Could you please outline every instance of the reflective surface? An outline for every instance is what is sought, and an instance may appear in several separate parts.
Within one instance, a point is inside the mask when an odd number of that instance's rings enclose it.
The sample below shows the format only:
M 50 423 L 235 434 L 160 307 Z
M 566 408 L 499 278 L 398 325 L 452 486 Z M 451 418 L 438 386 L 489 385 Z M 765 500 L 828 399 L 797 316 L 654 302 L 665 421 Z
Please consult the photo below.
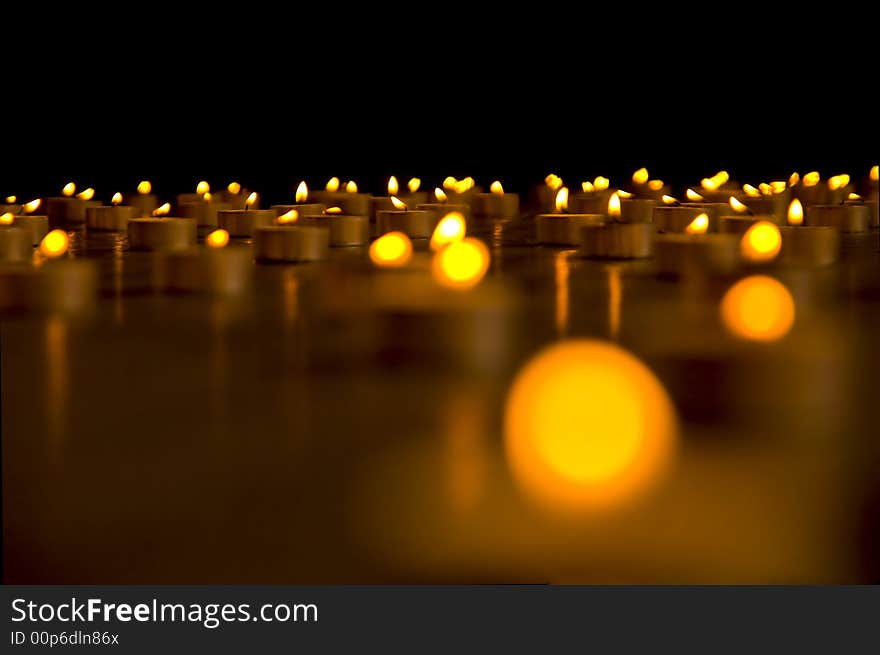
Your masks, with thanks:
M 376 270 L 364 248 L 334 249 L 326 263 L 257 267 L 253 292 L 234 299 L 155 292 L 156 256 L 128 252 L 119 236 L 75 234 L 70 238 L 73 255 L 100 261 L 102 298 L 93 317 L 25 316 L 2 320 L 3 549 L 5 581 L 37 583 L 545 582 L 861 582 L 880 580 L 880 431 L 876 411 L 880 374 L 880 258 L 876 233 L 846 240 L 844 260 L 829 270 L 749 269 L 778 278 L 791 294 L 797 316 L 789 332 L 771 343 L 738 338 L 724 327 L 720 306 L 726 291 L 741 277 L 668 279 L 655 276 L 650 262 L 591 263 L 569 252 L 530 245 L 529 221 L 472 226 L 492 256 L 486 277 L 471 291 L 443 289 L 432 280 L 427 244 L 419 244 L 405 270 Z M 570 514 L 553 512 L 523 491 L 506 460 L 503 436 L 504 403 L 517 372 L 542 348 L 562 338 L 610 339 L 649 367 L 673 401 L 679 426 L 675 459 L 663 477 L 625 505 Z

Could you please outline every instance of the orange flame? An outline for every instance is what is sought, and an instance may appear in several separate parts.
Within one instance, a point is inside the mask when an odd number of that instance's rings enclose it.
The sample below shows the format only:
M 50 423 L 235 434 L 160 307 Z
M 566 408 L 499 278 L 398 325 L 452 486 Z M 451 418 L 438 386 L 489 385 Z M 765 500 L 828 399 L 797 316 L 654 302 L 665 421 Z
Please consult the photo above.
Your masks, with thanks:
M 450 212 L 443 217 L 438 223 L 431 237 L 430 246 L 431 250 L 438 250 L 453 243 L 463 240 L 466 235 L 466 222 L 464 216 L 458 212 Z
M 122 202 L 123 198 L 122 194 L 119 192 L 115 192 L 111 199 L 111 204 L 115 206 L 119 205 Z
M 280 215 L 276 219 L 276 224 L 283 225 L 297 222 L 299 217 L 299 213 L 296 209 L 292 209 Z
M 346 187 L 345 188 L 347 193 L 357 193 L 358 191 L 358 187 L 355 181 L 351 180 L 346 183 Z
M 152 190 L 152 186 L 150 182 L 146 180 L 140 182 L 137 186 L 137 192 L 142 195 L 150 194 Z
M 610 181 L 607 177 L 599 176 L 594 179 L 593 184 L 595 190 L 599 191 L 603 191 L 609 189 Z
M 686 196 L 688 200 L 696 202 L 700 202 L 704 199 L 702 195 L 698 193 L 691 188 L 686 189 Z
M 299 204 L 307 201 L 308 197 L 308 189 L 307 185 L 305 181 L 301 181 L 297 187 L 295 194 L 295 202 Z
M 434 193 L 435 199 L 440 203 L 445 203 L 448 198 L 446 193 L 440 188 L 435 188 Z
M 778 227 L 774 223 L 767 221 L 759 221 L 751 226 L 744 234 L 740 243 L 740 252 L 744 259 L 755 262 L 765 262 L 773 260 L 778 254 L 781 248 L 781 234 Z
M 806 187 L 811 187 L 815 186 L 819 183 L 821 179 L 820 175 L 818 171 L 812 171 L 803 176 L 803 185 Z
M 804 212 L 802 204 L 799 199 L 794 199 L 790 203 L 787 214 L 787 220 L 789 225 L 802 225 L 804 217 Z
M 369 249 L 369 255 L 372 262 L 377 266 L 385 268 L 397 268 L 405 266 L 410 260 L 412 256 L 412 242 L 404 232 L 395 231 L 384 234 L 373 242 Z
M 838 190 L 846 187 L 850 182 L 850 176 L 847 174 L 843 174 L 841 175 L 836 175 L 830 178 L 828 182 L 828 186 L 830 190 Z
M 649 189 L 656 191 L 663 189 L 664 185 L 663 180 L 657 179 L 653 180 L 649 180 L 648 185 Z
M 748 207 L 740 201 L 734 196 L 729 196 L 729 204 L 732 209 L 737 213 L 744 213 L 748 212 Z
M 40 199 L 35 199 L 28 202 L 23 205 L 23 209 L 26 214 L 30 214 L 36 211 L 40 207 L 42 200 Z
M 210 192 L 210 184 L 206 181 L 198 181 L 196 188 L 196 193 L 202 196 L 206 193 Z
M 241 192 L 241 184 L 237 182 L 232 182 L 227 185 L 227 191 L 231 194 L 236 195 Z
M 494 194 L 503 195 L 504 191 L 503 187 L 500 181 L 497 180 L 492 182 L 490 186 L 490 192 Z
M 701 213 L 693 219 L 689 225 L 685 229 L 686 234 L 704 234 L 708 231 L 709 223 L 709 216 L 705 213 Z
M 89 187 L 84 190 L 78 194 L 77 193 L 77 198 L 86 201 L 90 201 L 94 196 L 95 192 L 94 188 Z
M 49 232 L 42 240 L 39 247 L 40 253 L 46 257 L 51 258 L 56 258 L 62 256 L 67 252 L 69 244 L 69 239 L 68 235 L 64 230 L 56 229 Z
M 66 197 L 70 197 L 74 195 L 76 189 L 76 185 L 72 182 L 68 182 L 63 188 L 62 191 L 62 195 Z
M 742 188 L 745 194 L 750 197 L 760 197 L 761 193 L 760 193 L 759 189 L 750 184 L 744 184 Z
M 5 202 L 8 204 L 13 204 L 17 202 L 17 196 L 13 195 L 12 195 L 5 197 Z
M 330 215 L 337 215 L 342 214 L 342 210 L 343 211 L 340 207 L 336 206 L 331 206 L 333 207 L 328 207 L 324 212 L 325 214 Z
M 159 217 L 160 216 L 165 216 L 169 214 L 171 210 L 171 205 L 167 202 L 157 208 L 152 212 L 153 216 Z
M 675 197 L 665 194 L 661 197 L 661 201 L 666 205 L 675 205 L 680 203 Z
M 788 183 L 789 186 L 792 187 L 796 186 L 800 180 L 800 176 L 798 172 L 794 172 L 789 176 Z
M 642 167 L 634 172 L 632 176 L 632 181 L 636 184 L 645 184 L 649 179 L 649 173 L 646 167 Z
M 387 185 L 387 189 L 389 196 L 396 196 L 399 191 L 399 185 L 398 181 L 395 176 L 391 175 L 389 179 Z
M 395 196 L 391 195 L 391 202 L 395 209 L 404 211 L 407 209 L 407 205 L 402 201 Z
M 419 189 L 421 185 L 421 178 L 413 177 L 408 181 L 407 186 L 411 193 L 416 193 Z
M 608 206 L 608 212 L 607 212 L 610 217 L 617 218 L 621 216 L 621 203 L 620 198 L 617 192 L 611 195 L 609 199 Z
M 325 186 L 325 190 L 329 192 L 337 192 L 340 186 L 340 181 L 338 177 L 335 176 L 330 178 L 327 182 Z
M 213 231 L 206 236 L 206 245 L 211 248 L 223 248 L 229 243 L 229 233 L 224 229 L 218 229 Z
M 544 180 L 546 185 L 553 190 L 557 191 L 561 188 L 563 184 L 563 180 L 558 175 L 551 173 L 546 176 Z
M 11 212 L 4 212 L 0 217 L 0 224 L 7 225 L 11 225 L 15 219 L 15 215 Z
M 254 206 L 258 198 L 258 194 L 255 192 L 250 193 L 245 202 L 247 208 L 249 208 Z
M 558 189 L 555 199 L 555 207 L 557 213 L 562 213 L 567 211 L 568 207 L 569 191 L 567 187 L 564 186 Z
M 595 188 L 592 182 L 587 181 L 583 181 L 581 187 L 582 185 L 582 191 L 585 193 L 590 193 L 594 192 Z
M 448 245 L 436 252 L 432 261 L 432 273 L 435 280 L 443 286 L 454 289 L 465 290 L 472 288 L 484 277 L 488 269 L 489 259 L 489 251 L 483 242 L 474 238 L 466 238 Z

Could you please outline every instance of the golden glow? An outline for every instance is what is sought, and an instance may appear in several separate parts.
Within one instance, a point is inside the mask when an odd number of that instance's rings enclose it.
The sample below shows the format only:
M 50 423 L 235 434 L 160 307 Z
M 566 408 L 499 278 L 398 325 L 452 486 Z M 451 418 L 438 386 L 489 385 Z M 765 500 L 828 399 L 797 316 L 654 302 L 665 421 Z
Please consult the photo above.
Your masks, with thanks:
M 395 196 L 392 195 L 390 199 L 392 204 L 396 210 L 406 210 L 408 205 L 402 201 Z
M 744 184 L 742 188 L 745 194 L 750 197 L 760 197 L 761 193 L 760 193 L 759 189 L 750 184 Z
M 781 246 L 781 235 L 779 229 L 774 223 L 767 221 L 759 221 L 751 226 L 742 237 L 740 244 L 740 251 L 743 258 L 753 262 L 767 262 L 773 260 L 779 253 Z
M 409 262 L 412 256 L 412 242 L 404 232 L 395 231 L 384 234 L 373 242 L 369 249 L 369 255 L 372 262 L 377 266 L 387 268 L 396 268 L 404 266 Z
M 212 194 L 209 192 L 207 192 L 202 195 L 202 199 L 206 202 L 210 203 L 210 202 L 212 198 Z
M 292 209 L 278 216 L 275 220 L 276 224 L 283 225 L 297 222 L 299 217 L 299 213 L 296 209 Z
M 804 217 L 804 212 L 802 204 L 799 199 L 795 199 L 790 202 L 787 214 L 787 220 L 789 225 L 802 225 Z
M 11 212 L 4 212 L 0 217 L 0 224 L 7 225 L 11 225 L 15 219 L 15 215 Z
M 432 273 L 435 280 L 445 287 L 464 290 L 472 288 L 483 278 L 488 269 L 489 263 L 489 251 L 483 242 L 474 238 L 466 238 L 449 245 L 436 252 L 432 261 Z
M 800 176 L 798 172 L 794 172 L 789 176 L 788 183 L 789 186 L 792 187 L 796 186 L 800 180 Z
M 17 202 L 17 196 L 13 195 L 12 195 L 5 197 L 5 202 L 8 204 L 13 204 Z
M 340 207 L 336 206 L 331 206 L 333 207 L 328 207 L 324 212 L 325 214 L 332 215 L 341 215 L 343 210 Z
M 227 185 L 227 191 L 231 194 L 236 195 L 241 192 L 241 187 L 240 183 L 236 182 L 232 182 Z
M 624 190 L 619 190 L 618 189 L 617 194 L 621 199 L 629 199 L 633 197 L 633 194 Z
M 838 190 L 846 187 L 850 182 L 850 176 L 846 174 L 842 174 L 831 177 L 828 182 L 828 186 L 830 190 Z
M 398 181 L 395 176 L 391 175 L 389 179 L 387 185 L 387 189 L 389 196 L 396 196 L 399 191 L 399 185 Z
M 704 199 L 703 196 L 698 193 L 691 188 L 686 189 L 686 196 L 688 200 L 696 202 L 700 202 Z
M 358 187 L 355 181 L 351 180 L 346 183 L 345 189 L 347 193 L 357 193 L 358 191 Z
M 675 197 L 665 194 L 661 197 L 661 201 L 666 205 L 676 205 L 679 201 Z
M 852 192 L 848 194 L 848 198 L 847 199 L 851 201 L 860 201 L 863 199 L 862 198 L 859 194 Z
M 787 188 L 789 184 L 785 181 L 770 181 L 770 187 L 773 194 L 776 195 L 782 194 Z
M 196 188 L 196 193 L 202 196 L 206 193 L 210 192 L 210 184 L 206 181 L 198 181 Z
M 466 222 L 464 216 L 458 212 L 450 212 L 443 217 L 438 223 L 431 237 L 430 246 L 431 250 L 438 250 L 450 244 L 463 240 L 466 234 Z
M 413 177 L 408 181 L 407 186 L 411 193 L 416 193 L 419 189 L 421 185 L 421 178 Z
M 230 238 L 228 232 L 223 229 L 218 229 L 213 231 L 206 236 L 206 245 L 211 248 L 224 248 L 228 243 Z
M 150 182 L 146 180 L 140 182 L 137 186 L 137 193 L 144 195 L 150 194 L 152 190 L 152 186 Z
M 467 177 L 462 180 L 458 181 L 454 186 L 454 191 L 459 194 L 463 194 L 472 189 L 474 185 L 474 181 L 472 177 Z
M 504 190 L 502 185 L 500 181 L 496 180 L 491 183 L 490 188 L 490 192 L 494 194 L 498 194 L 500 195 L 504 194 Z
M 111 204 L 115 206 L 120 204 L 122 202 L 123 198 L 121 193 L 119 192 L 115 192 L 111 199 Z
M 603 191 L 608 189 L 610 185 L 610 181 L 607 177 L 599 176 L 594 179 L 593 183 L 595 190 L 599 191 Z
M 589 193 L 594 192 L 595 189 L 594 184 L 588 181 L 584 181 L 583 183 L 582 181 L 582 191 L 585 193 Z
M 56 258 L 62 256 L 67 252 L 69 244 L 69 239 L 68 235 L 64 230 L 56 229 L 49 232 L 42 240 L 39 247 L 40 253 L 49 258 Z
M 528 496 L 548 509 L 566 512 L 615 508 L 639 498 L 658 483 L 671 466 L 677 443 L 677 423 L 673 405 L 665 389 L 650 369 L 628 352 L 612 344 L 597 340 L 579 339 L 560 342 L 540 352 L 517 374 L 506 399 L 504 417 L 505 457 L 517 484 Z
M 307 185 L 305 181 L 301 181 L 298 185 L 295 194 L 295 203 L 305 203 L 308 198 L 308 189 Z
M 701 181 L 702 188 L 708 191 L 715 191 L 720 185 L 712 178 L 703 178 Z
M 608 204 L 608 216 L 615 218 L 620 217 L 621 213 L 621 203 L 620 198 L 617 191 L 610 196 Z
M 653 180 L 649 180 L 648 185 L 649 189 L 656 191 L 663 189 L 664 185 L 663 180 L 657 179 Z
M 729 200 L 729 204 L 732 209 L 737 213 L 744 213 L 748 212 L 748 207 L 734 196 L 730 196 Z
M 35 199 L 23 204 L 23 209 L 26 214 L 30 214 L 36 211 L 40 206 L 43 200 L 39 199 Z
M 569 191 L 567 187 L 563 186 L 557 191 L 555 199 L 555 207 L 557 213 L 561 213 L 567 211 L 568 207 Z
M 876 181 L 880 180 L 880 172 L 878 172 L 878 165 L 874 165 L 870 170 L 869 175 L 870 180 L 877 182 Z
M 94 196 L 95 192 L 94 188 L 89 187 L 79 193 L 76 197 L 82 200 L 86 201 L 90 201 Z
M 804 175 L 803 180 L 803 185 L 806 187 L 812 187 L 817 185 L 820 181 L 820 175 L 818 171 L 813 171 Z
M 256 203 L 259 195 L 255 192 L 250 193 L 245 202 L 247 208 L 253 207 Z
M 339 178 L 334 176 L 330 178 L 327 182 L 325 186 L 325 190 L 329 192 L 337 192 L 340 186 L 340 182 Z
M 446 193 L 439 187 L 434 189 L 434 195 L 436 200 L 440 203 L 445 203 L 448 198 Z
M 165 203 L 157 208 L 152 212 L 153 216 L 165 216 L 169 214 L 171 210 L 171 206 L 170 203 Z
M 632 181 L 637 184 L 645 184 L 649 179 L 649 173 L 646 167 L 642 167 L 634 172 L 632 176 Z
M 766 342 L 778 340 L 789 332 L 795 320 L 795 304 L 793 298 L 787 288 L 777 280 L 768 276 L 756 275 L 741 280 L 728 289 L 721 302 L 720 311 L 722 320 L 726 328 L 734 335 L 743 339 Z
M 709 216 L 705 213 L 701 213 L 692 220 L 685 228 L 685 232 L 689 234 L 704 234 L 708 231 L 709 223 Z
M 558 175 L 551 173 L 545 177 L 545 184 L 553 190 L 557 191 L 561 188 L 563 184 L 563 180 Z
M 575 250 L 563 250 L 556 253 L 554 260 L 556 295 L 556 303 L 555 322 L 557 334 L 561 337 L 567 332 L 569 320 L 569 302 L 570 298 L 569 287 L 569 280 L 570 268 L 568 260 L 569 255 L 578 252 Z
M 454 189 L 457 184 L 456 178 L 452 176 L 447 176 L 444 180 L 442 184 L 443 188 L 449 190 Z
M 772 195 L 772 190 L 771 186 L 767 183 L 763 182 L 759 184 L 759 189 L 762 195 L 767 196 Z
M 76 185 L 72 182 L 68 182 L 63 188 L 62 191 L 62 195 L 66 197 L 70 197 L 74 195 L 76 189 Z

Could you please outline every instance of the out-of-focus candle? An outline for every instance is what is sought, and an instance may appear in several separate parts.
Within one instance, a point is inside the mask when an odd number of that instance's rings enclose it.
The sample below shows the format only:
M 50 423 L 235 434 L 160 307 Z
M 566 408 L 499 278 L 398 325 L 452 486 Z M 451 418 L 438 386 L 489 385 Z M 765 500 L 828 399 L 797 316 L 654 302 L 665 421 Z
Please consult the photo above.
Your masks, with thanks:
M 787 215 L 788 226 L 779 227 L 782 241 L 779 259 L 781 263 L 805 266 L 824 266 L 832 263 L 838 259 L 840 248 L 840 241 L 839 232 L 835 227 L 821 226 L 804 226 L 804 209 L 800 200 L 796 198 L 791 201 Z
M 150 217 L 159 205 L 158 197 L 152 193 L 152 185 L 150 181 L 146 180 L 141 180 L 137 186 L 136 193 L 125 195 L 125 205 L 134 207 L 136 216 L 139 217 Z
M 406 203 L 392 195 L 390 199 L 394 210 L 379 210 L 376 215 L 377 234 L 381 235 L 390 232 L 398 231 L 406 234 L 412 239 L 427 239 L 431 237 L 437 222 L 437 213 L 427 210 L 409 210 Z
M 601 214 L 573 214 L 567 213 L 569 192 L 568 187 L 562 186 L 556 192 L 555 208 L 557 212 L 550 214 L 540 214 L 535 217 L 536 237 L 539 243 L 550 245 L 562 245 L 575 246 L 581 244 L 581 228 L 585 226 L 605 224 L 605 217 Z
M 518 218 L 520 203 L 518 194 L 505 192 L 500 181 L 496 180 L 491 184 L 489 193 L 479 193 L 474 195 L 472 208 L 475 215 L 494 219 L 507 220 Z

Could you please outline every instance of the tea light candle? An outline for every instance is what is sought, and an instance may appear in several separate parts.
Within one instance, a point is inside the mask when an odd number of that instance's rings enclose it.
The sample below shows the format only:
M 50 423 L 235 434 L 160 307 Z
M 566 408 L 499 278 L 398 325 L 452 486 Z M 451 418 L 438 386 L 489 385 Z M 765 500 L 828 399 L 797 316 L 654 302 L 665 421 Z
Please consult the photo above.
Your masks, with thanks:
M 194 220 L 199 228 L 212 228 L 217 226 L 218 222 L 218 211 L 230 209 L 230 207 L 227 203 L 215 201 L 209 192 L 197 200 L 180 202 L 177 207 L 177 217 L 190 219 Z
M 601 225 L 605 223 L 605 216 L 601 214 L 573 214 L 563 213 L 567 210 L 568 202 L 568 188 L 563 186 L 557 191 L 555 201 L 556 213 L 548 214 L 540 214 L 535 217 L 536 237 L 538 242 L 547 245 L 571 245 L 575 246 L 581 244 L 581 227 Z
M 379 211 L 394 211 L 397 207 L 392 198 L 396 198 L 408 207 L 414 207 L 419 204 L 425 204 L 429 202 L 429 197 L 427 192 L 418 191 L 421 181 L 416 178 L 411 179 L 408 185 L 408 192 L 399 192 L 399 184 L 395 176 L 391 176 L 388 181 L 387 186 L 388 196 L 381 196 L 371 197 L 372 215 L 378 218 Z M 346 212 L 350 212 L 351 208 L 340 205 Z
M 38 215 L 33 213 L 39 208 L 42 203 L 41 199 L 37 199 L 32 201 L 24 203 L 20 208 L 25 212 L 22 214 L 14 214 L 11 223 L 12 227 L 20 227 L 30 231 L 32 235 L 32 245 L 37 246 L 49 230 L 49 220 L 47 215 Z
M 469 219 L 471 211 L 470 205 L 448 202 L 448 196 L 446 192 L 439 188 L 434 188 L 434 199 L 432 202 L 416 204 L 416 209 L 430 211 L 440 216 L 450 212 L 457 212 Z
M 151 217 L 159 205 L 158 197 L 152 193 L 152 185 L 148 180 L 142 180 L 137 187 L 137 193 L 133 194 L 126 194 L 125 199 L 125 205 L 134 207 L 135 211 L 137 217 Z
M 10 223 L 3 224 L 0 220 L 0 261 L 5 262 L 26 262 L 31 260 L 33 252 L 32 233 L 29 229 L 21 227 L 15 227 Z M 1 216 L 13 217 L 8 213 Z
M 604 225 L 590 225 L 582 227 L 580 231 L 581 239 L 581 247 L 578 253 L 581 257 L 606 259 L 624 259 L 647 258 L 652 256 L 654 249 L 655 229 L 650 223 L 609 223 Z
M 426 239 L 431 237 L 437 221 L 437 214 L 427 210 L 408 210 L 406 204 L 392 195 L 391 201 L 395 208 L 394 210 L 379 210 L 376 215 L 377 231 L 379 235 L 395 231 L 402 232 L 412 239 Z
M 181 292 L 237 295 L 242 293 L 251 286 L 253 274 L 253 259 L 248 248 L 225 247 L 229 239 L 229 234 L 222 230 L 217 230 L 206 236 L 206 248 L 193 248 L 164 253 L 160 262 L 158 281 L 158 287 L 163 290 Z
M 657 232 L 662 232 L 683 233 L 698 215 L 705 213 L 709 216 L 709 214 L 698 207 L 683 205 L 659 205 L 654 207 L 653 214 L 653 222 L 656 228 Z M 711 216 L 710 218 L 710 230 L 711 228 Z
M 230 236 L 244 238 L 253 236 L 257 228 L 273 225 L 277 215 L 276 210 L 270 209 L 228 209 L 217 211 L 217 223 L 220 228 L 226 230 Z
M 519 215 L 520 201 L 518 194 L 512 193 L 505 193 L 501 182 L 496 180 L 491 184 L 489 193 L 479 193 L 474 195 L 472 208 L 475 216 L 504 220 L 516 219 Z
M 197 226 L 195 221 L 190 219 L 163 217 L 152 217 L 148 218 L 136 218 L 128 221 L 127 230 L 129 246 L 132 250 L 170 250 L 187 248 L 195 245 L 197 240 Z
M 665 274 L 700 275 L 708 272 L 728 272 L 733 270 L 739 262 L 739 246 L 740 240 L 737 236 L 728 234 L 708 234 L 709 218 L 706 213 L 702 213 L 689 224 L 683 234 L 665 234 L 656 236 L 655 251 L 658 273 Z
M 803 224 L 804 218 L 804 211 L 800 199 L 793 199 L 790 204 L 787 213 L 787 225 L 779 228 L 781 236 L 781 249 L 779 255 L 779 261 L 785 264 L 811 266 L 825 266 L 833 263 L 838 259 L 840 250 L 840 236 L 838 228 L 826 226 L 807 226 Z
M 657 203 L 654 199 L 648 198 L 622 198 L 620 206 L 620 213 L 612 220 L 622 223 L 651 223 L 653 219 L 653 215 L 654 209 Z
M 813 205 L 806 208 L 806 225 L 811 226 L 819 226 L 836 227 L 842 232 L 849 233 L 864 232 L 869 230 L 871 220 L 868 207 L 864 204 L 842 204 L 838 205 Z
M 227 205 L 232 209 L 245 209 L 247 206 L 247 200 L 252 193 L 247 189 L 242 187 L 240 183 L 234 181 L 229 183 L 225 189 L 216 194 L 214 199 L 219 201 Z
M 85 222 L 85 211 L 87 206 L 97 206 L 101 203 L 91 200 L 94 193 L 94 189 L 88 189 L 75 196 L 75 185 L 71 181 L 62 190 L 62 196 L 45 198 L 46 213 L 51 226 L 59 226 Z
M 355 216 L 340 214 L 329 214 L 325 215 L 310 215 L 300 216 L 297 225 L 319 227 L 329 230 L 329 246 L 334 247 L 357 246 L 369 244 L 370 235 L 370 224 L 369 217 L 365 215 Z
M 86 224 L 89 229 L 103 231 L 123 231 L 127 230 L 128 222 L 132 219 L 138 217 L 138 209 L 134 207 L 125 205 L 118 204 L 122 196 L 118 194 L 113 197 L 114 203 L 109 206 L 88 207 L 86 210 Z
M 329 246 L 330 231 L 326 227 L 274 225 L 255 228 L 254 234 L 254 251 L 257 261 L 264 262 L 291 262 L 314 261 L 326 258 Z

